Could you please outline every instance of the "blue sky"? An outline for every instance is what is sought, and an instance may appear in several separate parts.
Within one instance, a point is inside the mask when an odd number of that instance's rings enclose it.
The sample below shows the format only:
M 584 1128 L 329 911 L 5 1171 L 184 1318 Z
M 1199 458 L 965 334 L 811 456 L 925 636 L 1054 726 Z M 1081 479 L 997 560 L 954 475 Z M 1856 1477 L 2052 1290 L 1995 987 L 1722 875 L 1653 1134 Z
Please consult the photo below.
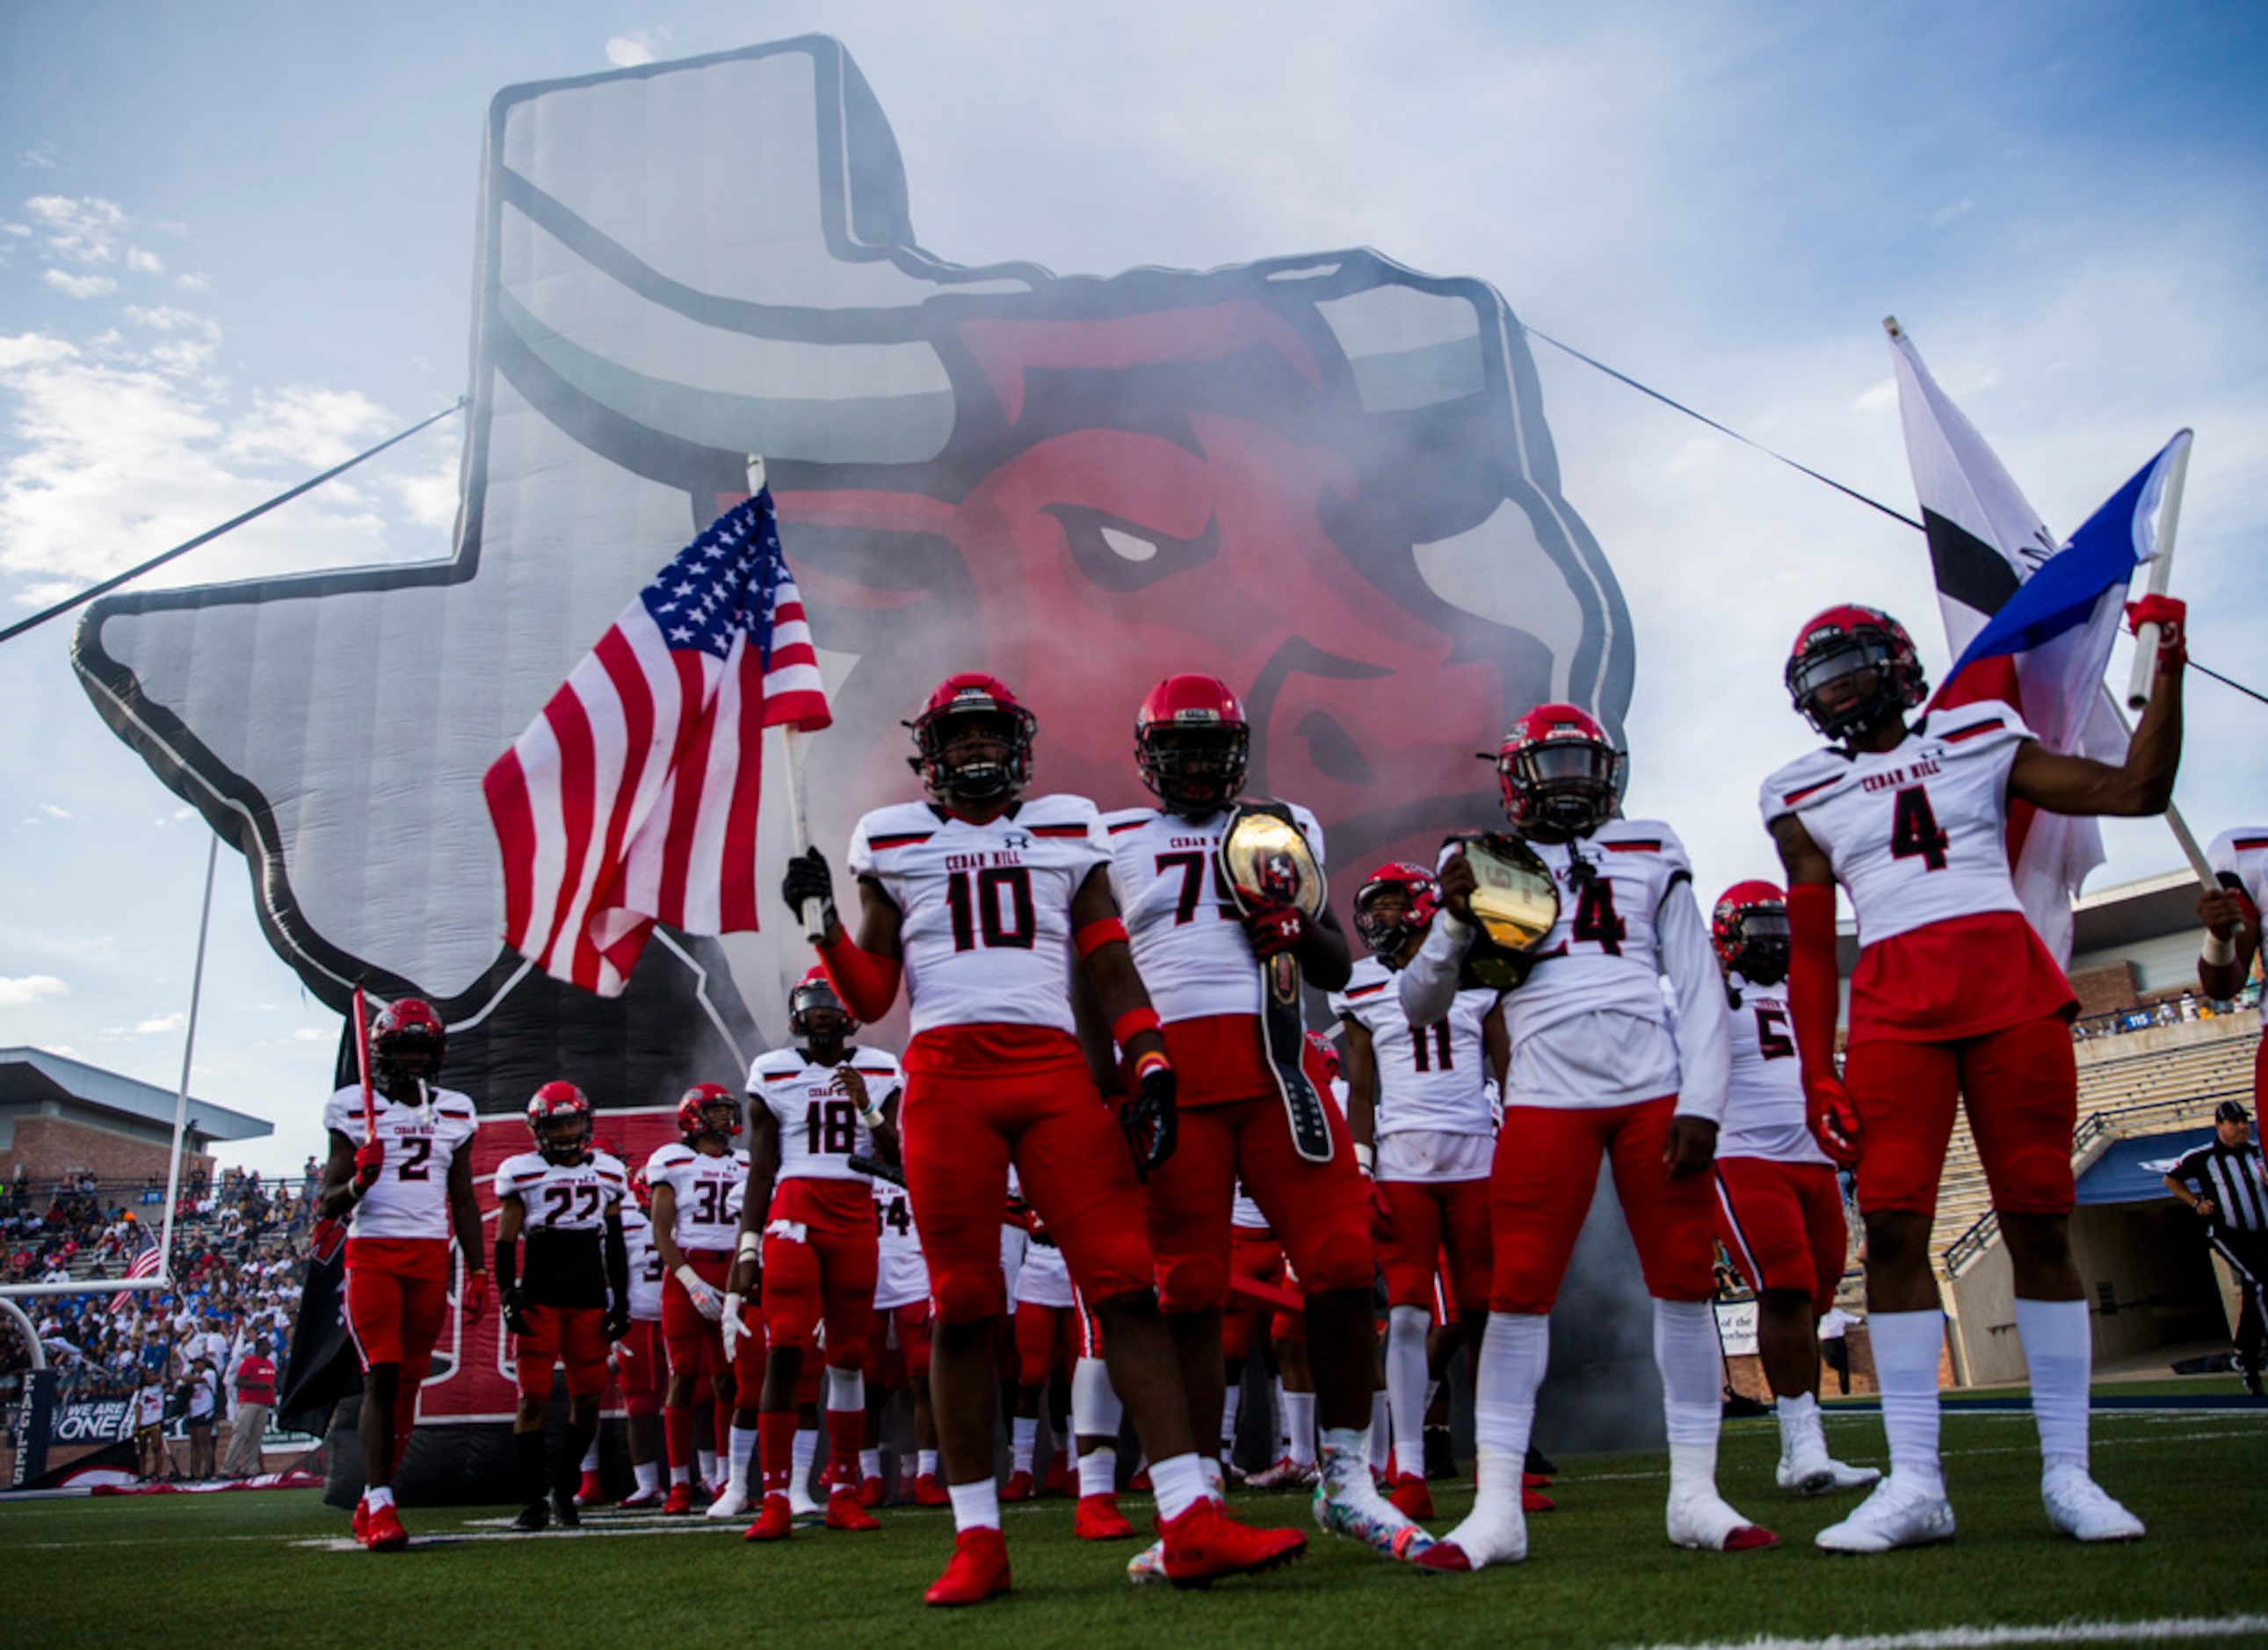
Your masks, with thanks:
M 915 225 L 926 248 L 960 262 L 1026 258 L 1064 272 L 1213 264 L 1364 243 L 1425 271 L 1487 278 L 1524 320 L 1902 509 L 1912 503 L 1879 319 L 1893 311 L 2054 528 L 2066 533 L 2183 424 L 2198 431 L 2174 582 L 2195 604 L 2194 654 L 2258 686 L 2268 674 L 2268 328 L 2267 11 L 2239 6 L 1437 5 L 1399 15 L 1363 4 L 401 4 L 381 8 L 94 4 L 0 11 L 0 618 L 129 564 L 448 402 L 465 387 L 480 146 L 488 100 L 503 85 L 823 31 L 843 39 L 879 93 L 907 159 Z M 1639 640 L 1631 810 L 1669 817 L 1693 848 L 1704 892 L 1771 867 L 1752 807 L 1756 779 L 1805 741 L 1777 686 L 1787 637 L 1830 599 L 1871 600 L 1906 617 L 1936 669 L 1945 655 L 1918 536 L 1541 347 L 1537 350 L 1567 493 L 1607 549 L 1629 598 Z M 60 622 L 0 649 L 0 833 L 11 870 L 0 903 L 0 1044 L 33 1042 L 165 1084 L 178 1072 L 206 833 L 99 723 L 71 676 Z M 279 1125 L 247 1160 L 283 1168 L 313 1148 L 336 1026 L 264 947 L 235 858 L 225 853 L 194 1087 Z M 179 566 L 178 582 L 446 553 L 460 429 L 454 423 Z M 2196 681 L 2180 803 L 2201 834 L 2268 815 L 2268 709 Z M 2172 867 L 2170 839 L 2150 822 L 2114 826 L 2097 886 Z

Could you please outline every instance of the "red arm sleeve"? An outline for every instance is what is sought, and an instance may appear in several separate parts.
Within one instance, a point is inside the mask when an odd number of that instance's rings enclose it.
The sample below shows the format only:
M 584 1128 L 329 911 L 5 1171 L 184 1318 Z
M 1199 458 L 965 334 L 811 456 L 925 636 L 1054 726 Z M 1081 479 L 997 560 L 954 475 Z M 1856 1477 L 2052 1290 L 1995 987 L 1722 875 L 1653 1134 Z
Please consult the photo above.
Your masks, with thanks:
M 1836 896 L 1833 885 L 1798 883 L 1789 888 L 1787 901 L 1791 940 L 1788 1005 L 1804 1075 L 1834 1075 L 1833 1052 L 1839 1011 L 1839 976 L 1835 923 Z
M 902 970 L 899 959 L 877 957 L 863 951 L 845 932 L 838 940 L 820 947 L 821 960 L 831 983 L 851 1016 L 863 1024 L 873 1024 L 888 1013 L 898 991 Z

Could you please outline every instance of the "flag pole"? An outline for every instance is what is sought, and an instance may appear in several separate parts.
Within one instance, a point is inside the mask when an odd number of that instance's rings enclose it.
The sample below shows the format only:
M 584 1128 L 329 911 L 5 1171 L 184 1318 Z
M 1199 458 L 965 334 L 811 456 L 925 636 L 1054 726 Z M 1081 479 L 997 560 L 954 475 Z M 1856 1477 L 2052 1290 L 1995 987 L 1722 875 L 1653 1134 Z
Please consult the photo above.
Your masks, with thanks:
M 170 1287 L 171 1244 L 175 1226 L 186 1113 L 210 925 L 210 907 L 216 878 L 219 835 L 215 832 L 210 839 L 180 1079 L 176 1094 L 167 1186 L 159 1240 L 160 1262 L 156 1277 Z
M 2183 441 L 2166 477 L 2155 539 L 2155 550 L 2146 586 L 2148 594 L 2163 595 L 2167 590 L 2192 437 Z M 2136 632 L 2136 652 L 2125 702 L 2128 709 L 2139 711 L 2147 704 L 2161 627 L 2153 622 L 2139 626 Z M 2183 837 L 2201 875 L 2205 873 L 2201 858 L 2195 853 L 2194 843 Z M 2184 835 L 2183 828 L 2176 826 L 2176 835 Z M 2179 434 L 2191 436 L 2186 429 Z
M 2162 816 L 2195 873 L 2202 892 L 2220 892 L 2220 885 L 2198 841 L 2176 805 L 2169 804 Z M 2106 683 L 2100 688 L 2105 706 L 2131 740 L 2134 726 Z M 2154 644 L 2145 658 L 2154 657 Z
M 784 777 L 787 787 L 791 858 L 800 858 L 811 845 L 804 774 L 805 755 L 802 729 L 791 725 L 783 728 Z M 799 915 L 806 939 L 816 945 L 824 935 L 824 916 L 822 903 L 815 898 L 804 901 Z M 766 482 L 765 464 L 760 454 L 747 454 L 746 471 L 749 496 L 753 497 L 762 491 Z

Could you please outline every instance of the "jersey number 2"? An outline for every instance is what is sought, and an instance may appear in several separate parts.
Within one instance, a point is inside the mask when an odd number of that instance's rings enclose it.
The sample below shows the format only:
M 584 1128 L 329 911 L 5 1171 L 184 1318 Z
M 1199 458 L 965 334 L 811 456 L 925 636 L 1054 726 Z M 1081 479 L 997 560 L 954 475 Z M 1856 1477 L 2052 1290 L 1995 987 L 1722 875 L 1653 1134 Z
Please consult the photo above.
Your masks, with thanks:
M 963 871 L 952 873 L 948 882 L 947 897 L 956 953 L 977 947 L 980 932 L 985 948 L 1033 948 L 1036 926 L 1029 872 L 1027 866 L 991 867 L 972 873 Z M 1004 915 L 1004 890 L 1007 910 Z

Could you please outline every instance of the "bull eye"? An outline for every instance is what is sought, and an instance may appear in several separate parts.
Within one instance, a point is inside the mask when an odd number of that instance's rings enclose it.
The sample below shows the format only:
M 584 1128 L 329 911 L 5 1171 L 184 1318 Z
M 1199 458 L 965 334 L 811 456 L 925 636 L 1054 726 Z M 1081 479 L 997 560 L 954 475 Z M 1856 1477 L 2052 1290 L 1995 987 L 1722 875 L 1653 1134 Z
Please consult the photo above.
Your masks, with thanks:
M 1122 517 L 1079 505 L 1054 504 L 1042 508 L 1060 524 L 1066 551 L 1081 576 L 1089 583 L 1113 593 L 1135 593 L 1211 560 L 1219 552 L 1220 534 L 1218 518 L 1211 518 L 1196 537 L 1181 538 Z
M 1351 784 L 1367 784 L 1376 781 L 1375 770 L 1346 728 L 1328 711 L 1315 711 L 1302 718 L 1292 732 L 1307 742 L 1309 759 L 1317 772 L 1329 778 Z

